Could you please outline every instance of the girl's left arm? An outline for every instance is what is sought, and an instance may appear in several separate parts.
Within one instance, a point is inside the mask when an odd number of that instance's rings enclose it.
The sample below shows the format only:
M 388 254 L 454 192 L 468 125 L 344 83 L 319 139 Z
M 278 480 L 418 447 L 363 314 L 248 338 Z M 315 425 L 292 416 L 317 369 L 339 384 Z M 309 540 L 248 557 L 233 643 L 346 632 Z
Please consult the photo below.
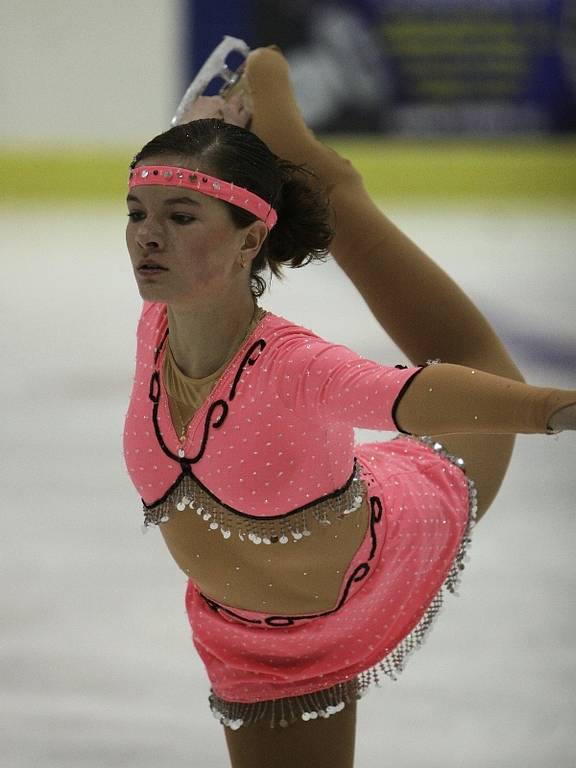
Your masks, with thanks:
M 534 386 L 465 366 L 450 364 L 433 364 L 422 369 L 408 384 L 395 405 L 394 415 L 397 426 L 404 432 L 417 435 L 551 433 L 576 428 L 576 390 L 565 390 Z

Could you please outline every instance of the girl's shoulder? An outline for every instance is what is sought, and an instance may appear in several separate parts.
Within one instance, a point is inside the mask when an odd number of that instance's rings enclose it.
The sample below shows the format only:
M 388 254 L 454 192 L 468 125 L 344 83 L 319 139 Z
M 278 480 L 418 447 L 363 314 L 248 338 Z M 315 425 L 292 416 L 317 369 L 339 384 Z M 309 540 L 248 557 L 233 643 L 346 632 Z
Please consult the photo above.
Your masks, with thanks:
M 140 343 L 155 347 L 159 346 L 167 331 L 168 325 L 166 304 L 155 302 L 149 302 L 145 301 L 143 304 L 137 327 L 137 338 Z
M 328 343 L 312 330 L 274 313 L 267 311 L 262 323 L 261 330 L 262 334 L 267 342 L 273 343 L 273 345 L 283 345 L 288 343 L 303 344 L 313 342 Z

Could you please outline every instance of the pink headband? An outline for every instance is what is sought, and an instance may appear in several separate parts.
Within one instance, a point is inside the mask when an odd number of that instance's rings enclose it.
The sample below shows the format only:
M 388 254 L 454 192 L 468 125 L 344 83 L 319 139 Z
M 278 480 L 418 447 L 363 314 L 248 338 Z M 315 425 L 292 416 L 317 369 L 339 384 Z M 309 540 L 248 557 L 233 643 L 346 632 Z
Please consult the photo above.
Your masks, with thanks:
M 208 175 L 201 172 L 173 166 L 140 166 L 130 171 L 129 178 L 129 188 L 142 185 L 158 185 L 183 187 L 223 200 L 252 213 L 259 219 L 265 222 L 269 230 L 273 228 L 277 221 L 277 214 L 271 205 L 255 194 L 244 188 L 236 186 L 232 183 Z

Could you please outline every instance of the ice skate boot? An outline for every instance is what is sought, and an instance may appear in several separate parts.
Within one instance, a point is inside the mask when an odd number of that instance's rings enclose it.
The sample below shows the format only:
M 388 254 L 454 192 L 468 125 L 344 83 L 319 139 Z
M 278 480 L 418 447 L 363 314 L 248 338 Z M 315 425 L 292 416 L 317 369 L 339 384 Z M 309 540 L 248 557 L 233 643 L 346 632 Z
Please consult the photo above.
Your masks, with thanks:
M 200 69 L 185 93 L 178 106 L 175 114 L 171 122 L 172 127 L 186 122 L 192 106 L 200 96 L 204 95 L 211 83 L 215 81 L 222 81 L 218 94 L 227 100 L 232 94 L 241 92 L 241 77 L 246 59 L 250 51 L 249 47 L 243 40 L 229 36 L 225 36 L 222 41 L 213 51 Z M 228 57 L 232 54 L 239 54 L 243 59 L 239 66 L 231 68 L 228 62 Z
M 316 139 L 305 123 L 298 107 L 290 78 L 288 63 L 276 46 L 251 50 L 245 42 L 227 35 L 212 52 L 188 88 L 176 110 L 172 125 L 180 124 L 198 118 L 192 107 L 214 81 L 222 81 L 218 95 L 228 102 L 231 98 L 241 99 L 252 117 L 247 127 L 257 135 L 280 157 L 308 167 L 317 175 L 322 185 L 330 192 L 339 180 L 358 183 L 359 177 L 349 163 Z M 244 59 L 236 69 L 231 69 L 227 61 L 231 54 L 240 55 Z M 221 111 L 216 116 L 224 117 Z

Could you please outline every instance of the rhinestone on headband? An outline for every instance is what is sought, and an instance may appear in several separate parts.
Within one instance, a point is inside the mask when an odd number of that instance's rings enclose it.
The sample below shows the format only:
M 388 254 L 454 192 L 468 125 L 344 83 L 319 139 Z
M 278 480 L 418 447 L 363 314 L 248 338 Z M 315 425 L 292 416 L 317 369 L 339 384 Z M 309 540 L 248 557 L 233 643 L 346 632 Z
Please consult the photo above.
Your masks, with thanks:
M 270 231 L 277 222 L 277 213 L 270 204 L 257 195 L 242 187 L 235 186 L 234 184 L 209 175 L 197 170 L 193 171 L 184 168 L 169 166 L 140 166 L 130 171 L 129 178 L 129 188 L 141 185 L 153 185 L 174 186 L 187 188 L 230 203 L 251 213 L 264 222 Z

